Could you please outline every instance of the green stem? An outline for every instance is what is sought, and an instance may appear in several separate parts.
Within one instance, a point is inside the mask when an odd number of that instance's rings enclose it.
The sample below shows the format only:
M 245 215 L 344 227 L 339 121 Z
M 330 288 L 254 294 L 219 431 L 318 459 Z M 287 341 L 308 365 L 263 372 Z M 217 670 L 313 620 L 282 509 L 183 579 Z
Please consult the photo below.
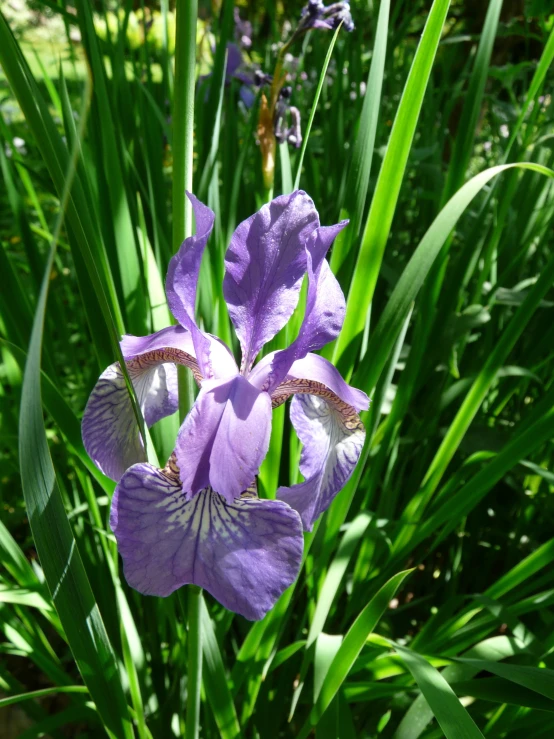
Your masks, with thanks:
M 194 103 L 196 68 L 196 29 L 198 0 L 176 0 L 176 44 L 173 121 L 173 231 L 172 240 L 173 250 L 177 251 L 183 240 L 192 234 L 192 209 L 185 192 L 193 190 L 193 159 Z M 202 590 L 192 584 L 188 589 L 188 679 L 186 725 L 186 739 L 198 739 L 199 733 L 200 695 L 202 676 L 202 649 L 200 615 Z M 190 382 L 183 372 L 179 372 L 179 408 L 181 420 L 186 415 L 193 401 Z
M 186 731 L 186 739 L 198 739 L 199 735 L 200 701 L 200 696 L 202 669 L 202 643 L 201 620 L 202 590 L 194 585 L 189 585 L 188 590 L 188 673 L 187 698 Z
M 192 191 L 193 187 L 194 105 L 196 68 L 196 29 L 198 0 L 176 0 L 176 31 L 173 130 L 173 178 L 172 189 L 173 223 L 172 245 L 174 253 L 178 250 L 183 240 L 192 234 L 192 212 L 191 205 L 186 196 L 186 191 Z M 179 366 L 178 370 L 179 386 L 179 410 L 182 422 L 191 406 L 193 399 L 185 374 Z
M 196 63 L 196 42 L 197 0 L 176 0 L 176 43 L 173 120 L 173 185 L 172 189 L 173 199 L 173 250 L 177 251 L 184 238 L 192 233 L 192 208 L 185 194 L 186 190 L 192 191 L 193 179 L 193 136 Z

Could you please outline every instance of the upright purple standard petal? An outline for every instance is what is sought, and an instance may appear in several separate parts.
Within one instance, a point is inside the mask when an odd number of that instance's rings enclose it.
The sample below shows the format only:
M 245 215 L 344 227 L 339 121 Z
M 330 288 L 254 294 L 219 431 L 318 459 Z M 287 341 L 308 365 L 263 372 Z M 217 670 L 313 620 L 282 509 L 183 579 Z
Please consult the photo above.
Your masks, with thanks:
M 179 250 L 170 261 L 166 281 L 166 293 L 169 306 L 174 316 L 180 324 L 190 331 L 194 344 L 196 356 L 203 376 L 209 378 L 214 377 L 210 356 L 210 341 L 198 328 L 195 319 L 195 309 L 197 285 L 202 256 L 213 227 L 215 217 L 213 212 L 193 195 L 187 192 L 187 196 L 192 203 L 196 224 L 196 235 L 186 238 Z
M 251 620 L 261 619 L 296 577 L 299 571 L 303 549 L 302 527 L 297 513 L 282 502 L 243 497 L 230 503 L 212 490 L 204 491 L 188 501 L 177 476 L 167 470 L 161 471 L 148 464 L 137 464 L 127 471 L 117 486 L 112 505 L 110 523 L 123 559 L 125 577 L 130 585 L 143 594 L 166 596 L 183 585 L 193 583 L 205 589 L 227 608 Z
M 237 375 L 228 381 L 205 381 L 196 401 L 180 430 L 175 450 L 184 490 L 191 496 L 209 486 L 225 497 L 229 503 L 243 492 L 254 479 L 267 452 L 271 429 L 271 401 L 270 396 L 254 387 L 243 376 Z
M 305 242 L 309 235 L 319 224 L 318 215 L 310 198 L 302 191 L 296 191 L 290 195 L 281 196 L 261 208 L 256 214 L 240 224 L 234 234 L 225 257 L 226 271 L 223 286 L 225 299 L 242 348 L 242 369 L 247 373 L 262 346 L 280 331 L 290 318 L 297 304 L 302 278 L 306 270 Z
M 304 357 L 309 353 L 320 349 L 338 336 L 343 325 L 346 306 L 343 292 L 324 257 L 339 232 L 347 225 L 349 221 L 342 221 L 341 223 L 327 227 L 320 227 L 313 232 L 306 242 L 306 249 L 308 281 L 308 291 L 304 318 L 298 336 L 288 348 L 274 354 L 266 389 L 270 393 L 282 382 L 294 362 Z
M 303 445 L 300 463 L 300 469 L 306 481 L 290 487 L 280 487 L 277 492 L 277 498 L 284 501 L 299 512 L 306 530 L 311 530 L 314 522 L 329 506 L 335 496 L 344 486 L 353 472 L 362 450 L 365 438 L 365 430 L 354 409 L 341 402 L 316 395 L 297 395 L 292 399 L 290 415 L 293 425 Z

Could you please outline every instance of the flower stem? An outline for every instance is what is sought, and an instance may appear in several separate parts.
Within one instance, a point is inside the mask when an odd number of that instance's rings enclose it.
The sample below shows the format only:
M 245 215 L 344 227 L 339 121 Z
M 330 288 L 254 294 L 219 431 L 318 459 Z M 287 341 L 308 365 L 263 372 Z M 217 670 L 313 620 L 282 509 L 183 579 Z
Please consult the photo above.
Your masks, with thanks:
M 196 44 L 197 0 L 176 0 L 176 42 L 173 121 L 173 180 L 172 189 L 173 211 L 173 250 L 177 251 L 182 241 L 192 233 L 192 209 L 184 190 L 192 191 L 193 183 L 193 136 L 196 63 Z
M 196 28 L 198 4 L 197 0 L 176 0 L 176 45 L 173 118 L 173 182 L 172 186 L 173 226 L 172 243 L 174 252 L 178 250 L 183 240 L 192 234 L 192 209 L 184 191 L 193 189 L 194 102 L 196 69 Z M 186 723 L 186 739 L 199 739 L 200 695 L 202 676 L 202 649 L 200 611 L 202 600 L 201 589 L 191 584 L 188 588 L 188 681 Z M 194 399 L 189 377 L 183 372 L 185 368 L 178 367 L 179 389 L 179 413 L 182 420 L 190 408 Z
M 176 32 L 173 122 L 173 172 L 172 191 L 173 223 L 172 244 L 174 253 L 178 250 L 183 240 L 192 234 L 192 209 L 185 192 L 193 189 L 194 104 L 195 98 L 196 56 L 196 29 L 198 4 L 197 0 L 176 0 Z M 184 367 L 178 366 L 179 408 L 180 421 L 183 421 L 194 401 L 194 397 L 187 371 Z
M 202 642 L 201 619 L 202 589 L 191 584 L 188 588 L 188 670 L 187 697 L 186 732 L 187 739 L 199 739 L 200 699 L 202 672 Z

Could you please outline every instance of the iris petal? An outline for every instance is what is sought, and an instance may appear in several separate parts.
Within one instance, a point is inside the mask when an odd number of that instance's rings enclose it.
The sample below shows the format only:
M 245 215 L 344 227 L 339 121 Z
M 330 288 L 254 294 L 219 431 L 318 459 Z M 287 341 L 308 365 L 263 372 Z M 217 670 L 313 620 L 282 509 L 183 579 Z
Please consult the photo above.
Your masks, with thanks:
M 222 381 L 205 381 L 195 403 L 180 430 L 175 450 L 184 488 L 191 496 L 210 486 L 230 502 L 242 492 L 256 476 L 268 449 L 271 429 L 271 400 L 268 394 L 257 389 L 242 376 L 236 375 L 233 379 Z
M 187 196 L 192 204 L 196 223 L 196 235 L 186 238 L 179 250 L 170 261 L 166 281 L 166 293 L 169 306 L 173 314 L 182 326 L 190 331 L 195 349 L 195 353 L 203 376 L 209 378 L 214 376 L 210 354 L 211 342 L 198 327 L 195 320 L 195 309 L 197 286 L 202 256 L 213 227 L 215 217 L 213 212 L 193 195 L 187 192 Z
M 177 477 L 147 464 L 137 464 L 127 471 L 117 486 L 113 500 L 110 520 L 123 560 L 125 577 L 130 585 L 144 594 L 166 596 L 184 584 L 193 583 L 205 589 L 227 608 L 251 620 L 261 619 L 296 577 L 300 567 L 303 546 L 302 529 L 298 514 L 282 502 L 243 497 L 230 503 L 209 489 L 188 500 Z
M 269 376 L 264 388 L 271 393 L 281 382 L 294 362 L 304 357 L 309 353 L 320 349 L 338 336 L 343 325 L 346 306 L 343 292 L 324 257 L 339 232 L 347 225 L 349 221 L 344 221 L 332 226 L 319 227 L 311 234 L 306 243 L 308 286 L 307 298 L 304 318 L 298 336 L 289 347 L 274 354 Z
M 82 437 L 87 452 L 99 469 L 111 479 L 118 480 L 129 466 L 146 458 L 143 444 L 123 374 L 119 363 L 114 363 L 103 372 L 90 395 L 83 418 L 82 427 Z M 171 327 L 146 337 L 124 336 L 121 344 L 122 352 L 147 426 L 151 426 L 159 420 L 175 412 L 178 407 L 177 377 L 175 364 L 182 364 L 190 368 L 198 383 L 202 378 L 194 353 L 190 334 L 180 327 Z
M 254 215 L 240 224 L 234 233 L 225 258 L 226 272 L 223 285 L 225 299 L 242 348 L 242 367 L 245 372 L 249 370 L 261 347 L 281 330 L 290 318 L 297 304 L 302 279 L 306 269 L 305 243 L 307 238 L 319 224 L 318 215 L 311 199 L 301 190 L 288 195 L 280 196 L 264 206 Z
M 347 384 L 338 371 L 329 361 L 319 355 L 309 353 L 301 359 L 294 362 L 289 369 L 284 380 L 271 394 L 274 408 L 284 403 L 292 395 L 297 393 L 306 394 L 322 394 L 329 391 L 342 401 L 358 411 L 365 410 L 369 407 L 369 398 L 364 392 Z M 263 358 L 253 370 L 249 377 L 249 382 L 260 389 L 267 385 L 273 362 L 276 353 L 272 353 Z
M 284 501 L 299 512 L 305 529 L 311 530 L 314 522 L 329 506 L 337 493 L 343 488 L 351 475 L 359 459 L 365 439 L 365 430 L 355 410 L 337 398 L 332 401 L 330 393 L 328 398 L 315 395 L 297 395 L 292 399 L 290 415 L 293 425 L 303 445 L 300 463 L 300 469 L 306 481 L 290 487 L 282 487 L 277 490 L 277 498 Z
M 303 445 L 300 467 L 306 481 L 290 487 L 278 488 L 277 496 L 299 512 L 306 530 L 311 530 L 314 522 L 328 507 L 337 493 L 341 490 L 354 470 L 362 450 L 365 437 L 365 431 L 357 412 L 369 408 L 369 399 L 364 392 L 348 385 L 334 366 L 320 355 L 308 354 L 291 365 L 284 380 L 272 393 L 272 406 L 276 407 L 294 395 L 291 405 L 291 420 Z M 268 355 L 252 371 L 249 381 L 257 387 L 265 386 L 272 369 L 274 355 Z

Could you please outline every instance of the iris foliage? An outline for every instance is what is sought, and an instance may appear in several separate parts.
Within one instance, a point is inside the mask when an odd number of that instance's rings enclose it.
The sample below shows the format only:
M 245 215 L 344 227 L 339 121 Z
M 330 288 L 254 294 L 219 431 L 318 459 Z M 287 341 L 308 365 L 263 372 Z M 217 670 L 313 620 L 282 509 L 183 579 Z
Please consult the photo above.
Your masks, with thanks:
M 182 1 L 132 9 L 78 1 L 33 3 L 35 16 L 56 29 L 57 47 L 33 34 L 17 14 L 0 15 L 0 238 L 0 481 L 0 728 L 7 736 L 214 737 L 548 737 L 554 732 L 552 438 L 554 434 L 554 321 L 552 74 L 554 24 L 547 1 L 529 0 L 517 8 L 500 0 L 379 0 L 323 10 L 331 28 L 314 26 L 279 56 L 302 16 L 302 3 L 241 4 Z M 314 201 L 324 226 L 348 219 L 328 258 L 347 300 L 343 332 L 321 352 L 350 384 L 372 397 L 370 409 L 361 413 L 366 439 L 354 475 L 305 537 L 299 577 L 262 620 L 250 623 L 192 585 L 161 598 L 140 595 L 126 584 L 108 516 L 115 485 L 91 461 L 80 438 L 83 409 L 101 371 L 122 358 L 119 340 L 124 332 L 144 337 L 173 324 L 163 285 L 170 260 L 195 224 L 184 190 L 189 190 L 216 214 L 200 273 L 196 317 L 201 329 L 219 337 L 240 357 L 222 289 L 225 252 L 235 228 L 271 198 L 301 187 Z M 284 404 L 273 411 L 270 444 L 257 481 L 259 497 L 273 499 L 278 487 L 298 484 L 301 449 Z M 163 467 L 175 446 L 180 421 L 177 413 L 154 425 L 147 440 L 150 461 Z M 289 323 L 264 348 L 265 355 L 291 345 L 302 323 L 307 287 Z M 282 118 L 278 144 L 259 123 L 271 87 Z M 178 378 L 181 417 L 194 403 L 196 388 L 184 371 Z M 288 91 L 267 78 L 277 68 Z M 141 423 L 140 407 L 131 391 L 129 402 Z M 343 20 L 351 14 L 355 28 L 348 33 Z M 269 177 L 266 151 L 275 153 Z

